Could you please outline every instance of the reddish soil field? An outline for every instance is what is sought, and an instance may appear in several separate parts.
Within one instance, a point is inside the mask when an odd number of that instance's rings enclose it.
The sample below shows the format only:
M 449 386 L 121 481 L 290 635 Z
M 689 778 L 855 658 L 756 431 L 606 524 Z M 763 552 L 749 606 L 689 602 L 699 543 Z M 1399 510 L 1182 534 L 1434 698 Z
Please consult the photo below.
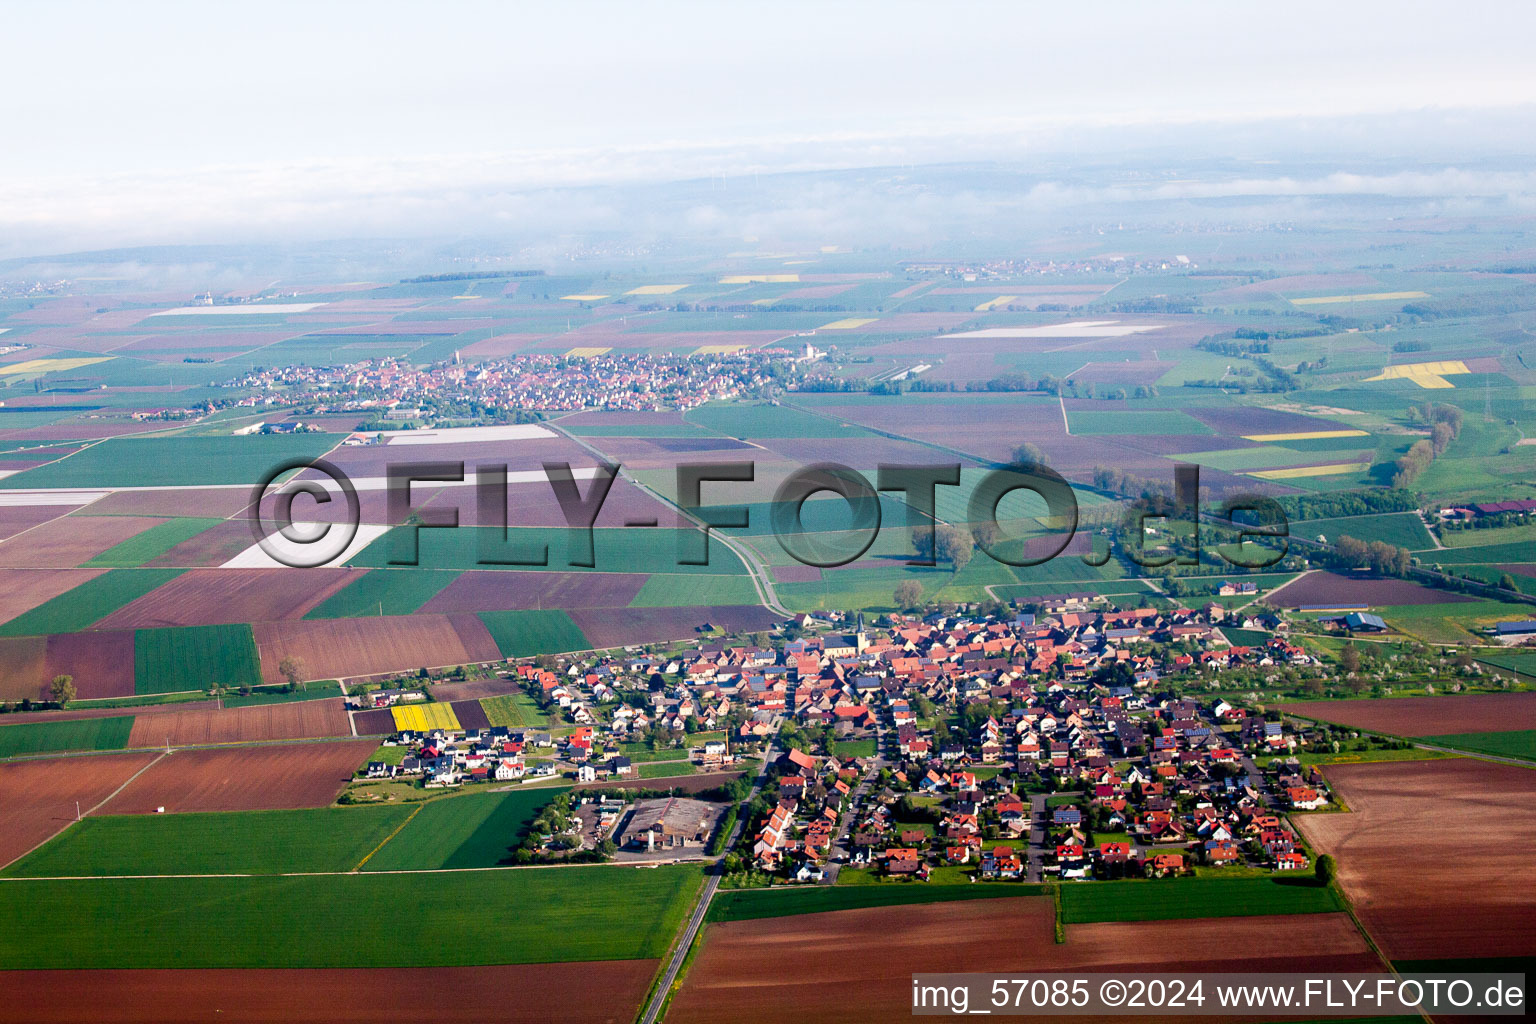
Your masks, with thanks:
M 172 547 L 160 556 L 146 564 L 150 567 L 212 567 L 221 565 L 238 555 L 255 542 L 249 523 L 243 518 L 236 518 L 216 525 L 185 541 Z
M 73 675 L 79 699 L 133 696 L 134 690 L 134 640 L 132 631 L 101 630 L 80 633 L 51 635 L 47 639 L 45 681 L 62 674 Z
M 1336 294 L 1347 294 L 1350 290 L 1371 288 L 1380 285 L 1380 280 L 1359 271 L 1334 274 L 1297 275 L 1266 280 L 1231 287 L 1207 294 L 1206 301 L 1229 302 L 1285 293 L 1298 294 L 1307 292 L 1340 290 Z
M 717 772 L 685 776 L 670 776 L 651 779 L 639 779 L 579 784 L 575 789 L 674 789 L 680 792 L 697 793 L 716 788 L 742 775 L 744 772 Z
M 469 662 L 485 662 L 501 660 L 502 656 L 492 636 L 482 620 L 472 612 L 449 614 L 448 619 L 464 648 Z
M 1530 850 L 1536 835 L 1536 770 L 1470 759 L 1328 766 L 1323 772 L 1350 812 L 1301 814 L 1293 820 L 1316 849 L 1336 855 L 1341 881 L 1366 929 L 1392 960 L 1536 955 L 1536 932 L 1529 926 L 1536 914 L 1536 892 L 1530 884 Z
M 102 708 L 72 708 L 65 710 L 52 710 L 37 712 L 13 712 L 0 719 L 0 724 L 9 725 L 45 721 L 58 721 L 120 716 L 126 714 L 132 714 L 136 717 L 150 716 L 194 710 L 218 708 L 215 700 L 200 700 L 179 703 L 172 705 L 148 705 L 125 708 L 120 707 Z
M 105 569 L 0 569 L 0 622 L 8 621 L 103 573 Z M 27 537 L 0 545 L 0 552 L 8 551 L 13 546 L 21 547 L 27 543 Z
M 0 545 L 0 566 L 47 567 L 71 567 L 76 566 L 113 546 L 165 521 L 164 519 L 127 516 L 81 516 L 75 515 L 52 520 L 29 531 L 23 536 Z
M 1536 563 L 1505 563 L 1498 566 L 1500 572 L 1506 572 L 1529 577 L 1536 577 Z
M 0 541 L 5 540 L 33 527 L 64 515 L 72 510 L 72 506 L 62 505 L 35 505 L 31 506 L 8 506 L 0 507 Z
M 281 682 L 277 667 L 283 657 L 292 654 L 302 659 L 312 675 L 322 679 L 361 676 L 397 671 L 458 665 L 483 660 L 499 660 L 501 655 L 474 657 L 448 616 L 417 613 L 410 616 L 328 620 L 288 620 L 256 624 L 254 628 L 265 682 Z
M 1269 602 L 1282 607 L 1364 605 L 1374 606 L 1461 603 L 1475 600 L 1468 596 L 1425 587 L 1407 580 L 1360 575 L 1341 575 L 1326 571 L 1313 571 L 1272 592 Z
M 134 515 L 180 517 L 227 517 L 243 509 L 249 502 L 250 487 L 135 491 L 114 491 L 87 506 L 90 515 Z
M 372 740 L 351 740 L 327 743 L 183 750 L 162 757 L 131 783 L 102 810 L 108 814 L 151 814 L 163 805 L 167 812 L 254 810 L 329 806 L 376 745 Z
M 6 998 L 0 1019 L 48 1024 L 88 1021 L 104 1024 L 190 1024 L 209 1020 L 306 1024 L 413 1024 L 424 1019 L 454 1024 L 627 1024 L 635 1016 L 658 965 L 655 959 L 451 968 L 17 971 L 0 972 Z
M 0 807 L 4 808 L 5 826 L 0 832 L 0 866 L 10 863 L 54 835 L 76 819 L 76 800 L 82 812 L 88 812 L 154 758 L 149 754 L 115 754 L 27 761 L 0 764 Z
M 130 747 L 174 746 L 350 736 L 351 732 L 342 699 L 287 702 L 233 709 L 192 710 L 137 718 L 127 742 Z
M 465 729 L 489 729 L 491 725 L 485 712 L 478 700 L 461 700 L 450 703 L 457 719 Z
M 627 605 L 639 591 L 647 578 L 646 574 L 527 572 L 496 570 L 471 570 L 463 573 L 419 609 L 425 613 L 441 613 L 512 609 L 601 607 L 621 607 Z
M 545 339 L 547 335 L 527 333 L 511 333 L 493 336 L 466 346 L 462 351 L 464 355 L 493 358 L 505 356 L 532 346 Z
M 145 628 L 222 623 L 258 622 L 300 617 L 333 593 L 362 575 L 363 570 L 339 568 L 208 569 L 192 569 L 112 613 L 98 624 L 104 628 Z
M 1329 701 L 1301 702 L 1278 705 L 1283 709 L 1297 715 L 1361 729 L 1409 737 L 1461 733 L 1502 732 L 1536 723 L 1536 691 L 1502 694 L 1477 694 Z
M 0 700 L 17 701 L 25 698 L 35 700 L 41 697 L 45 681 L 53 677 L 46 675 L 46 655 L 47 637 L 6 637 L 0 639 Z M 11 716 L 6 716 L 7 723 L 14 720 Z
M 778 583 L 788 583 L 819 582 L 823 577 L 823 571 L 818 567 L 795 564 L 787 566 L 775 566 L 772 570 L 774 581 Z
M 542 470 L 543 461 L 565 461 L 576 467 L 595 465 L 593 457 L 570 439 L 556 435 L 548 438 L 435 444 L 377 445 L 341 447 L 334 450 L 325 458 L 354 478 L 383 478 L 389 466 L 432 461 L 466 462 L 466 475 L 472 475 L 474 466 L 481 464 L 506 464 L 513 470 Z M 413 498 L 418 490 L 430 492 L 430 485 L 412 487 Z
M 385 708 L 360 711 L 352 713 L 353 723 L 358 734 L 365 736 L 383 736 L 392 735 L 397 731 L 391 709 Z
M 637 608 L 573 609 L 570 615 L 596 649 L 669 639 L 687 639 L 695 636 L 700 625 L 707 622 L 731 631 L 748 631 L 770 629 L 778 618 L 762 606 L 697 606 L 670 608 Z
M 1023 897 L 845 911 L 710 925 L 705 943 L 668 1012 L 668 1024 L 774 1021 L 842 1022 L 856 1006 L 859 1020 L 898 1020 L 910 1015 L 912 973 L 1091 970 L 1190 971 L 1372 970 L 1381 968 L 1345 914 L 1329 914 L 1069 925 L 1065 944 L 1054 942 L 1052 905 L 1047 898 Z M 1267 950 L 1296 950 L 1293 956 L 1265 955 Z
M 1346 420 L 1328 420 L 1285 411 L 1246 406 L 1239 408 L 1191 408 L 1187 412 L 1219 433 L 1237 436 L 1261 434 L 1360 429 Z
M 521 688 L 516 680 L 496 678 L 462 683 L 438 683 L 433 688 L 434 699 L 441 701 L 451 701 L 476 700 L 487 697 L 506 695 L 521 692 Z
M 105 421 L 97 419 L 78 419 L 3 433 L 7 440 L 39 441 L 96 439 L 151 432 L 165 429 L 165 424 L 151 421 Z

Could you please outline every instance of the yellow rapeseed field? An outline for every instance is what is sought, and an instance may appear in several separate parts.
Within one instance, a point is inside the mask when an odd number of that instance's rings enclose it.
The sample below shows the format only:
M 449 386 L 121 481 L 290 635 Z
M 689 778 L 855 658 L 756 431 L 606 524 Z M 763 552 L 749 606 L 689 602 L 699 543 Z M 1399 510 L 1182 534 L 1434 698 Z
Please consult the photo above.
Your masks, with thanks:
M 975 307 L 974 312 L 985 312 L 999 306 L 1004 306 L 1018 299 L 1017 295 L 1003 295 L 983 303 Z
M 1290 299 L 1292 305 L 1314 305 L 1369 301 L 1389 301 L 1428 298 L 1428 294 L 1421 291 L 1400 291 L 1396 292 L 1362 293 L 1356 294 Z
M 1449 375 L 1469 374 L 1471 372 L 1461 360 L 1443 360 L 1419 363 L 1389 365 L 1379 374 L 1365 380 L 1374 381 L 1405 379 L 1424 389 L 1447 389 L 1455 386 L 1444 378 Z
M 1246 439 L 1258 442 L 1274 442 L 1298 440 L 1325 439 L 1364 436 L 1369 436 L 1367 431 L 1356 429 L 1338 429 L 1306 432 L 1278 433 L 1251 435 L 1241 435 Z
M 1268 480 L 1276 480 L 1347 474 L 1362 471 L 1369 467 L 1369 463 L 1345 463 L 1335 464 L 1255 471 L 1247 475 Z
M 65 371 L 111 360 L 111 356 L 99 357 L 57 358 L 37 358 L 0 367 L 0 375 L 32 373 L 43 373 Z
M 458 730 L 462 728 L 450 704 L 444 703 L 423 703 L 397 706 L 391 709 L 397 730 L 404 731 L 425 732 L 435 729 Z

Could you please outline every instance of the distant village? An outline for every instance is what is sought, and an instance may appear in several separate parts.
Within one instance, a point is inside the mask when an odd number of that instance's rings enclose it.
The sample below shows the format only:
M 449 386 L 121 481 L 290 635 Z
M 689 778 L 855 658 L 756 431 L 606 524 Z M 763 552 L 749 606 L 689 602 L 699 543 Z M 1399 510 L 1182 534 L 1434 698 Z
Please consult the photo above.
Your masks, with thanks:
M 794 353 L 782 348 L 744 349 L 740 352 L 675 356 L 619 352 L 599 347 L 573 350 L 572 354 L 534 353 L 466 364 L 456 352 L 450 360 L 419 367 L 404 359 L 380 359 L 334 367 L 292 366 L 257 369 L 223 384 L 250 392 L 237 404 L 258 408 L 270 405 L 295 405 L 313 415 L 357 413 L 394 421 L 462 415 L 470 410 L 556 412 L 599 409 L 633 411 L 685 410 L 710 402 L 754 393 L 798 361 L 813 357 L 814 349 Z

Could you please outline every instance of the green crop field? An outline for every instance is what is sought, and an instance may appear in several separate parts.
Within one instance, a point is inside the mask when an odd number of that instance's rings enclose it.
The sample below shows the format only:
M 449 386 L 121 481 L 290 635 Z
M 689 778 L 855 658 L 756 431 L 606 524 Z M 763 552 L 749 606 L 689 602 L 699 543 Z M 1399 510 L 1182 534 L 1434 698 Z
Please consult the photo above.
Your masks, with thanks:
M 557 719 L 541 710 L 531 697 L 523 693 L 506 695 L 481 699 L 481 705 L 492 725 L 513 728 L 533 728 L 548 729 Z
M 1532 543 L 1523 541 L 1450 548 L 1419 553 L 1418 557 L 1427 565 L 1440 564 L 1448 566 L 1476 563 L 1517 563 L 1531 560 Z M 1487 533 L 1495 531 L 1476 531 Z
M 88 817 L 4 871 L 10 877 L 177 874 L 278 874 L 288 872 L 350 871 L 412 814 L 410 806 L 394 806 Z
M 1447 734 L 1420 737 L 1426 742 L 1464 750 L 1536 761 L 1536 730 L 1517 730 L 1512 731 L 1481 733 Z
M 1016 897 L 1040 896 L 1044 891 L 1041 886 L 1015 883 L 983 883 L 960 885 L 930 885 L 896 882 L 884 884 L 801 888 L 779 887 L 767 889 L 722 890 L 711 903 L 707 919 L 714 922 L 740 921 L 874 907 Z
M 1479 641 L 1487 642 L 1487 638 L 1478 636 L 1478 631 L 1501 621 L 1521 620 L 1532 617 L 1533 608 L 1529 605 L 1490 601 L 1476 601 L 1419 605 L 1385 606 L 1378 608 L 1378 612 L 1388 624 L 1402 632 L 1431 643 L 1455 644 Z
M 87 581 L 1 625 L 0 636 L 44 635 L 82 630 L 126 604 L 166 583 L 186 570 L 177 569 L 119 569 L 110 571 Z
M 156 525 L 102 552 L 83 564 L 87 567 L 135 567 L 158 557 L 173 547 L 224 521 L 216 518 L 175 518 Z
M 688 761 L 672 761 L 674 762 L 644 763 L 638 765 L 638 775 L 642 779 L 665 778 L 696 774 L 698 769 Z
M 1363 541 L 1381 541 L 1413 550 L 1432 548 L 1434 541 L 1417 513 L 1405 512 L 1291 522 L 1290 529 L 1294 535 L 1311 539 L 1321 534 L 1331 542 L 1343 535 Z M 1420 557 L 1431 559 L 1434 554 L 1427 554 Z
M 434 800 L 418 806 L 403 829 L 386 843 L 363 865 L 367 871 L 491 867 L 508 861 L 511 850 L 520 844 L 531 822 L 560 789 L 545 789 L 465 794 Z
M 650 958 L 662 956 L 682 923 L 703 878 L 697 866 L 668 866 L 644 870 L 602 867 L 420 873 L 13 881 L 0 886 L 0 962 L 11 969 L 309 967 L 418 967 Z M 412 941 L 410 922 L 452 922 L 452 940 Z
M 223 707 L 232 708 L 304 701 L 338 697 L 344 695 L 340 682 L 333 680 L 307 682 L 291 692 L 287 691 L 286 684 L 277 686 L 256 688 L 246 695 L 235 693 L 225 695 L 222 699 Z
M 114 438 L 83 449 L 63 459 L 0 480 L 0 489 L 169 486 L 258 483 L 272 467 L 290 458 L 318 458 L 342 440 L 342 435 L 316 434 L 142 438 Z
M 679 534 L 699 532 L 690 530 L 605 528 L 593 530 L 593 568 L 569 565 L 569 530 L 562 528 L 510 528 L 506 545 L 499 544 L 499 530 L 467 526 L 454 529 L 418 529 L 417 569 L 500 569 L 530 571 L 658 573 L 716 575 L 746 573 L 738 557 L 720 543 L 710 543 L 710 565 L 678 565 Z M 373 542 L 351 559 L 350 565 L 378 568 L 389 567 L 391 558 L 410 556 L 408 527 L 398 527 Z M 547 564 L 504 564 L 482 561 L 481 543 L 494 544 L 494 558 L 539 560 L 547 550 Z
M 128 715 L 99 718 L 77 719 L 54 722 L 38 722 L 15 725 L 0 725 L 0 757 L 63 751 L 118 750 L 126 746 L 135 716 Z
M 785 406 L 734 404 L 716 404 L 694 409 L 685 414 L 688 421 L 718 435 L 736 438 L 828 438 L 872 436 L 870 430 Z
M 1132 411 L 1070 411 L 1068 417 L 1071 433 L 1075 435 L 1153 435 L 1164 434 L 1187 435 L 1213 434 L 1212 430 L 1203 423 L 1181 411 L 1148 409 Z
M 866 758 L 873 757 L 876 752 L 877 739 L 872 738 L 857 740 L 833 740 L 832 745 L 833 753 L 842 758 Z
M 203 690 L 216 683 L 228 686 L 257 685 L 262 682 L 259 660 L 251 627 L 245 624 L 231 624 L 143 629 L 135 631 L 135 694 L 149 694 Z
M 557 610 L 504 610 L 478 613 L 505 658 L 529 657 L 540 654 L 585 650 L 592 645 L 566 612 Z
M 1458 548 L 1498 545 L 1517 543 L 1529 546 L 1536 543 L 1536 523 L 1528 523 L 1513 526 L 1483 529 L 1443 530 L 1442 541 L 1447 547 Z
M 304 617 L 308 619 L 348 618 L 352 617 L 410 615 L 458 577 L 459 571 L 406 568 L 372 569 L 309 611 Z
M 630 603 L 631 607 L 751 605 L 759 603 L 759 598 L 751 579 L 744 575 L 704 575 L 652 574 L 645 582 Z
M 1066 923 L 1080 923 L 1308 913 L 1338 911 L 1344 909 L 1330 888 L 1315 884 L 1310 875 L 1292 878 L 1249 877 L 1243 878 L 1198 877 L 1157 880 L 1128 880 L 1064 886 L 1062 892 L 1062 915 Z

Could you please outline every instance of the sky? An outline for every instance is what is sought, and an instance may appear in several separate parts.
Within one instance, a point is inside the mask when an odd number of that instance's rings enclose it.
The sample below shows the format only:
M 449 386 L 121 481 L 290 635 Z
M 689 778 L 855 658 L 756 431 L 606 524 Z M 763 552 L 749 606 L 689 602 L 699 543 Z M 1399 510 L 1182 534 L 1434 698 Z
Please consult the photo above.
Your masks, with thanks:
M 818 167 L 878 166 L 1114 149 L 1122 132 L 1190 139 L 1190 126 L 1291 125 L 1368 115 L 1505 111 L 1536 104 L 1528 41 L 1536 35 L 1536 5 L 1378 2 L 1024 4 L 1020 3 L 489 3 L 62 3 L 7 3 L 7 53 L 0 70 L 7 111 L 0 171 L 0 230 L 25 247 L 179 238 L 303 224 L 362 231 L 387 203 L 396 216 L 430 222 L 434 206 L 458 190 L 515 190 L 554 184 L 644 181 Z

